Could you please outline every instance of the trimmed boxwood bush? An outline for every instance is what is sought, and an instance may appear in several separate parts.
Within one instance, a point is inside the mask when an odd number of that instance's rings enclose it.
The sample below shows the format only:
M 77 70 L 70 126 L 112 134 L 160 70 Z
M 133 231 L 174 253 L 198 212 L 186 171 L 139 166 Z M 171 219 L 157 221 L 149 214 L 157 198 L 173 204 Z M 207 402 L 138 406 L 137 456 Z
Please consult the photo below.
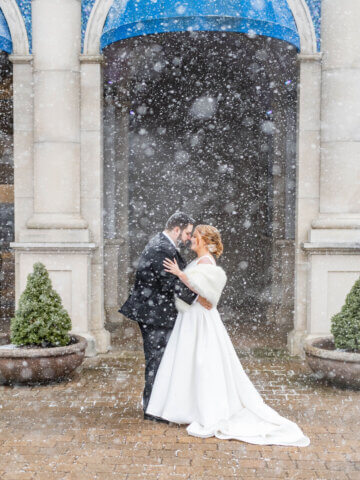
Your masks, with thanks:
M 345 303 L 340 312 L 332 317 L 331 322 L 331 332 L 334 337 L 335 348 L 351 351 L 360 350 L 360 277 L 355 283 L 347 297 Z
M 71 329 L 71 320 L 67 311 L 63 308 L 61 299 L 59 295 L 53 288 L 48 272 L 43 264 L 39 262 L 34 264 L 32 273 L 28 275 L 26 287 L 19 299 L 19 308 L 15 313 L 15 317 L 11 321 L 11 343 L 18 345 L 29 345 L 46 347 L 57 346 L 67 346 L 70 342 L 69 332 Z

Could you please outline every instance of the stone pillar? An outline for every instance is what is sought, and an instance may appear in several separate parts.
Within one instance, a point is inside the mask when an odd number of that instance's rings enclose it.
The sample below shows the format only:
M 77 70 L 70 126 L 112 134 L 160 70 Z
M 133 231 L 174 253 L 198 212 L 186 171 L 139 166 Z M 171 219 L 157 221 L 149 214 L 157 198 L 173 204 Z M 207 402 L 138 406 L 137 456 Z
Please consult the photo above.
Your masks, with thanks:
M 129 247 L 129 167 L 129 112 L 130 106 L 129 102 L 124 101 L 119 111 L 119 126 L 120 134 L 117 139 L 117 149 L 118 153 L 116 167 L 116 174 L 117 182 L 115 194 L 116 202 L 116 227 L 120 244 L 118 271 L 118 297 L 121 304 L 126 301 L 129 291 L 129 270 L 130 266 Z
M 113 91 L 113 95 L 107 99 L 104 129 L 105 133 L 106 162 L 104 166 L 104 187 L 106 191 L 104 202 L 106 216 L 104 238 L 105 236 L 105 304 L 107 321 L 120 322 L 123 318 L 118 312 L 119 306 L 123 304 L 128 296 L 129 254 L 128 223 L 128 154 L 129 103 L 121 92 L 121 87 Z
M 272 119 L 274 123 L 273 142 L 273 162 L 271 166 L 272 197 L 271 201 L 272 209 L 272 226 L 271 303 L 267 311 L 267 318 L 279 325 L 286 324 L 293 320 L 294 282 L 294 243 L 293 224 L 289 225 L 288 212 L 293 213 L 294 185 L 290 186 L 296 176 L 295 171 L 294 145 L 296 141 L 295 135 L 296 127 L 296 118 L 290 106 L 296 102 L 296 92 L 283 91 L 281 96 L 275 94 L 272 101 L 273 114 Z M 276 72 L 273 80 L 280 83 Z
M 106 352 L 110 344 L 110 334 L 104 328 L 105 317 L 104 302 L 104 268 L 103 213 L 103 87 L 102 64 L 102 55 L 81 55 L 80 59 L 81 63 L 81 211 L 84 218 L 87 222 L 91 231 L 92 239 L 98 247 L 92 258 L 90 284 L 91 282 L 91 315 L 90 319 L 91 331 L 95 339 L 98 352 Z
M 27 223 L 28 228 L 47 229 L 85 229 L 87 225 L 80 215 L 80 70 L 79 58 L 81 41 L 81 6 L 79 0 L 33 0 L 32 6 L 33 43 L 34 59 L 34 215 Z M 81 240 L 88 240 L 83 234 Z
M 318 239 L 330 241 L 339 239 L 346 241 L 359 239 L 358 232 L 353 230 L 360 230 L 360 192 L 359 187 L 360 169 L 360 53 L 357 47 L 360 41 L 359 23 L 360 19 L 360 3 L 356 0 L 344 0 L 338 3 L 331 0 L 322 0 L 322 48 L 323 52 L 321 117 L 322 121 L 321 138 L 322 156 L 321 161 L 320 204 L 320 216 L 313 224 L 314 229 L 328 230 L 321 233 L 317 232 L 314 236 Z
M 312 337 L 330 333 L 331 316 L 339 311 L 351 287 L 360 274 L 360 106 L 360 54 L 357 46 L 359 42 L 360 3 L 356 0 L 345 0 L 338 2 L 331 0 L 322 0 L 322 49 L 323 53 L 322 72 L 321 116 L 321 155 L 319 215 L 313 220 L 308 242 L 304 242 L 304 250 L 309 254 L 308 299 L 308 317 L 307 334 Z
M 33 210 L 33 86 L 33 76 L 32 55 L 10 55 L 9 59 L 13 64 L 13 102 L 14 124 L 14 180 L 15 202 L 15 241 L 19 242 L 21 231 L 26 228 L 26 222 L 32 216 Z
M 300 54 L 298 58 L 300 65 L 300 73 L 298 95 L 298 143 L 296 180 L 297 184 L 296 193 L 295 257 L 295 295 L 294 328 L 288 336 L 288 348 L 292 355 L 303 354 L 302 344 L 307 332 L 308 278 L 309 269 L 308 258 L 300 246 L 307 241 L 312 220 L 317 217 L 319 210 L 319 186 L 320 164 L 320 110 L 321 88 L 321 54 Z
M 21 233 L 26 227 L 27 220 L 32 216 L 33 208 L 33 87 L 33 78 L 32 55 L 10 55 L 9 59 L 13 64 L 13 106 L 14 122 L 13 139 L 14 145 L 13 149 L 14 161 L 14 213 L 15 221 L 14 230 L 15 242 L 19 242 Z M 17 301 L 21 293 L 19 266 L 20 255 L 15 251 L 15 297 Z
M 80 76 L 81 4 L 80 0 L 33 0 L 32 5 L 33 49 L 33 73 L 25 68 L 26 84 L 22 88 L 29 104 L 29 110 L 22 104 L 23 118 L 15 118 L 15 130 L 25 122 L 29 132 L 22 138 L 18 137 L 18 151 L 15 155 L 16 187 L 16 240 L 12 245 L 16 252 L 16 300 L 25 287 L 27 276 L 35 262 L 42 261 L 49 271 L 52 281 L 72 319 L 72 331 L 86 337 L 88 341 L 87 356 L 108 349 L 110 335 L 104 330 L 103 299 L 93 287 L 93 283 L 102 285 L 102 243 L 96 228 L 101 224 L 101 206 L 82 202 L 82 194 L 87 188 L 81 190 L 80 111 Z M 101 175 L 101 168 L 90 170 L 95 182 Z M 33 84 L 33 99 L 29 100 L 27 90 Z M 28 141 L 27 146 L 19 144 Z

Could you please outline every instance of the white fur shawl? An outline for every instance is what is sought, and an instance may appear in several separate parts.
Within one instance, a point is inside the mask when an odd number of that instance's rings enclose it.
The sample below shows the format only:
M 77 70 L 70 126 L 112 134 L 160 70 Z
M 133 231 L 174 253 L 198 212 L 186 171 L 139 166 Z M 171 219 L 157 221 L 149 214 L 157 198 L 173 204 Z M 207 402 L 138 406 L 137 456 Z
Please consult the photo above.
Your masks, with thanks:
M 215 307 L 217 306 L 222 292 L 225 286 L 227 279 L 225 272 L 221 267 L 209 264 L 199 264 L 195 266 L 185 270 L 189 285 L 201 296 L 205 298 Z M 188 310 L 190 306 L 179 298 L 175 298 L 176 309 L 181 312 Z

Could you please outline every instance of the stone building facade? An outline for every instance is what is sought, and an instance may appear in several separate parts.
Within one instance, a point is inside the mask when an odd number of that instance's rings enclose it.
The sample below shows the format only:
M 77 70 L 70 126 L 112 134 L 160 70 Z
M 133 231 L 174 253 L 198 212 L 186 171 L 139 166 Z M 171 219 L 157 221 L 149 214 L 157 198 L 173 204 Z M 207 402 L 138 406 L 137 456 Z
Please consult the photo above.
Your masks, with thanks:
M 251 0 L 235 2 L 165 2 L 127 2 L 113 0 L 0 0 L 1 91 L 0 209 L 1 237 L 1 317 L 9 317 L 35 261 L 43 261 L 72 318 L 74 332 L 84 335 L 89 341 L 88 355 L 108 351 L 111 338 L 104 325 L 106 317 L 114 320 L 118 303 L 127 291 L 129 278 L 125 270 L 132 265 L 130 207 L 119 209 L 116 202 L 127 204 L 132 191 L 128 182 L 137 173 L 122 152 L 129 151 L 131 100 L 124 93 L 121 82 L 114 88 L 108 82 L 105 88 L 111 92 L 104 100 L 104 78 L 110 82 L 124 44 L 141 71 L 142 59 L 137 53 L 156 35 L 169 35 L 175 45 L 184 33 L 190 47 L 192 32 L 199 32 L 208 41 L 234 42 L 232 53 L 236 57 L 236 34 L 242 39 L 238 45 L 244 52 L 252 39 L 259 46 L 252 53 L 266 63 L 260 52 L 274 50 L 279 55 L 268 63 L 268 69 L 279 79 L 296 58 L 295 127 L 294 174 L 290 171 L 292 153 L 286 153 L 286 135 L 292 120 L 275 122 L 277 113 L 284 120 L 293 118 L 285 103 L 278 102 L 262 121 L 277 125 L 272 138 L 273 149 L 280 152 L 266 181 L 270 181 L 273 194 L 265 209 L 271 204 L 271 235 L 262 235 L 272 258 L 270 266 L 261 257 L 256 267 L 260 273 L 264 265 L 270 272 L 267 288 L 273 301 L 268 304 L 267 315 L 276 322 L 289 317 L 294 325 L 287 340 L 291 354 L 301 354 L 304 338 L 329 333 L 331 316 L 340 308 L 348 291 L 360 272 L 360 144 L 358 139 L 360 130 L 360 57 L 358 52 L 360 5 L 357 0 Z M 249 182 L 260 182 L 250 169 Z M 15 275 L 15 296 L 11 289 L 13 271 Z M 256 73 L 247 82 L 256 86 Z M 228 240 L 236 251 L 236 239 Z M 115 162 L 113 176 L 110 162 Z M 249 59 L 248 68 L 255 68 Z

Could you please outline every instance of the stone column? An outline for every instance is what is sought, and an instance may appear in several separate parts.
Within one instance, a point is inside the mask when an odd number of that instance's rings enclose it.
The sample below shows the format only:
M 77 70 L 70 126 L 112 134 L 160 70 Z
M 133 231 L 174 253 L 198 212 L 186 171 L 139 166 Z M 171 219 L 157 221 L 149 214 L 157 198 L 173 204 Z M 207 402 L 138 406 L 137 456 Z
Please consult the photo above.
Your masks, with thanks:
M 31 217 L 33 210 L 33 86 L 33 78 L 32 55 L 10 55 L 9 59 L 13 64 L 13 101 L 14 123 L 14 179 L 15 203 L 15 241 L 19 241 L 21 231 L 25 229 L 28 218 Z
M 304 245 L 304 250 L 309 253 L 310 272 L 308 287 L 308 319 L 307 332 L 311 337 L 329 333 L 332 315 L 339 311 L 353 283 L 360 276 L 360 88 L 360 53 L 358 47 L 360 40 L 360 3 L 356 0 L 345 0 L 338 2 L 331 0 L 322 0 L 322 49 L 323 53 L 321 109 L 321 162 L 319 215 L 314 219 L 308 241 Z
M 81 42 L 81 3 L 77 0 L 33 0 L 32 6 L 33 43 L 34 59 L 34 215 L 27 223 L 28 228 L 45 229 L 85 229 L 87 225 L 80 213 L 80 69 L 79 58 Z M 86 235 L 82 235 L 81 241 L 87 240 Z
M 357 47 L 360 41 L 359 23 L 360 19 L 360 3 L 356 0 L 344 0 L 338 3 L 331 0 L 322 0 L 322 48 L 323 52 L 321 116 L 322 120 L 321 137 L 321 149 L 320 216 L 313 224 L 314 229 L 324 229 L 329 231 L 314 234 L 317 239 L 332 241 L 336 239 L 347 240 L 354 240 L 359 239 L 359 234 L 360 224 L 360 91 L 360 52 Z
M 33 210 L 33 87 L 33 78 L 32 55 L 11 55 L 9 58 L 13 65 L 13 97 L 14 131 L 13 135 L 14 149 L 14 192 L 15 242 L 19 242 L 21 233 L 26 227 L 27 220 L 32 216 Z M 21 292 L 19 269 L 19 255 L 15 250 L 15 298 L 17 302 Z
M 106 106 L 106 119 L 107 123 L 104 127 L 106 155 L 106 162 L 104 166 L 104 187 L 106 194 L 104 201 L 106 214 L 105 235 L 105 304 L 107 319 L 113 322 L 120 322 L 122 317 L 118 312 L 119 306 L 124 303 L 128 295 L 129 256 L 128 223 L 128 159 L 129 153 L 128 146 L 129 110 L 129 101 L 125 98 L 119 87 L 114 93 L 112 97 L 108 99 Z
M 129 291 L 129 286 L 128 282 L 130 262 L 129 253 L 129 194 L 129 116 L 130 104 L 128 100 L 124 99 L 119 105 L 117 109 L 118 134 L 116 140 L 116 152 L 115 175 L 116 180 L 115 193 L 116 236 L 119 243 L 119 250 L 117 280 L 118 286 L 118 302 L 123 303 L 126 301 Z
M 266 316 L 279 325 L 289 323 L 293 317 L 293 309 L 294 257 L 294 236 L 288 224 L 287 212 L 293 201 L 289 197 L 290 189 L 289 183 L 293 182 L 295 162 L 294 156 L 289 150 L 290 138 L 291 132 L 295 132 L 295 115 L 289 114 L 289 92 L 283 92 L 281 97 L 275 96 L 272 103 L 274 127 L 273 140 L 273 148 L 274 154 L 272 168 L 272 181 L 273 185 L 272 212 L 272 265 L 271 302 Z M 291 98 L 291 104 L 297 100 Z M 294 137 L 291 144 L 296 141 Z
M 319 186 L 320 164 L 320 110 L 321 88 L 321 54 L 300 54 L 298 58 L 300 65 L 300 72 L 298 96 L 298 143 L 296 180 L 297 184 L 296 193 L 295 257 L 295 295 L 294 328 L 288 336 L 288 348 L 292 355 L 303 354 L 302 344 L 307 332 L 308 308 L 308 283 L 309 263 L 305 253 L 300 246 L 307 241 L 312 220 L 317 217 L 319 210 Z
M 17 184 L 19 188 L 16 206 L 19 216 L 16 220 L 16 240 L 12 247 L 16 250 L 17 298 L 25 287 L 27 276 L 36 261 L 41 261 L 48 268 L 54 287 L 59 293 L 72 321 L 72 331 L 86 337 L 88 341 L 87 356 L 107 350 L 109 345 L 109 334 L 104 329 L 102 285 L 103 280 L 102 263 L 102 214 L 102 171 L 99 165 L 99 156 L 94 148 L 95 164 L 87 164 L 92 176 L 85 175 L 82 183 L 82 168 L 80 124 L 80 57 L 81 29 L 81 2 L 77 0 L 33 0 L 32 5 L 33 49 L 33 79 L 25 78 L 33 88 L 33 120 L 27 119 L 28 115 L 14 120 L 20 125 L 26 120 L 33 125 L 29 134 L 33 139 L 32 148 L 28 144 L 28 151 L 34 153 L 23 172 L 19 167 Z M 101 129 L 97 128 L 95 147 L 101 145 Z M 97 96 L 101 98 L 101 81 L 98 82 Z M 17 168 L 21 165 L 19 152 L 16 156 Z M 84 154 L 89 153 L 89 143 L 85 143 Z M 89 190 L 95 185 L 95 191 L 88 195 Z M 97 120 L 101 126 L 101 116 Z M 24 146 L 19 147 L 24 153 Z
M 103 57 L 99 55 L 81 55 L 80 59 L 81 63 L 81 211 L 90 228 L 92 239 L 98 247 L 92 257 L 90 282 L 91 286 L 91 296 L 90 303 L 91 307 L 90 328 L 96 342 L 97 352 L 106 352 L 110 344 L 110 334 L 104 328 L 105 317 L 104 304 L 104 268 L 103 213 L 103 87 L 102 64 Z

